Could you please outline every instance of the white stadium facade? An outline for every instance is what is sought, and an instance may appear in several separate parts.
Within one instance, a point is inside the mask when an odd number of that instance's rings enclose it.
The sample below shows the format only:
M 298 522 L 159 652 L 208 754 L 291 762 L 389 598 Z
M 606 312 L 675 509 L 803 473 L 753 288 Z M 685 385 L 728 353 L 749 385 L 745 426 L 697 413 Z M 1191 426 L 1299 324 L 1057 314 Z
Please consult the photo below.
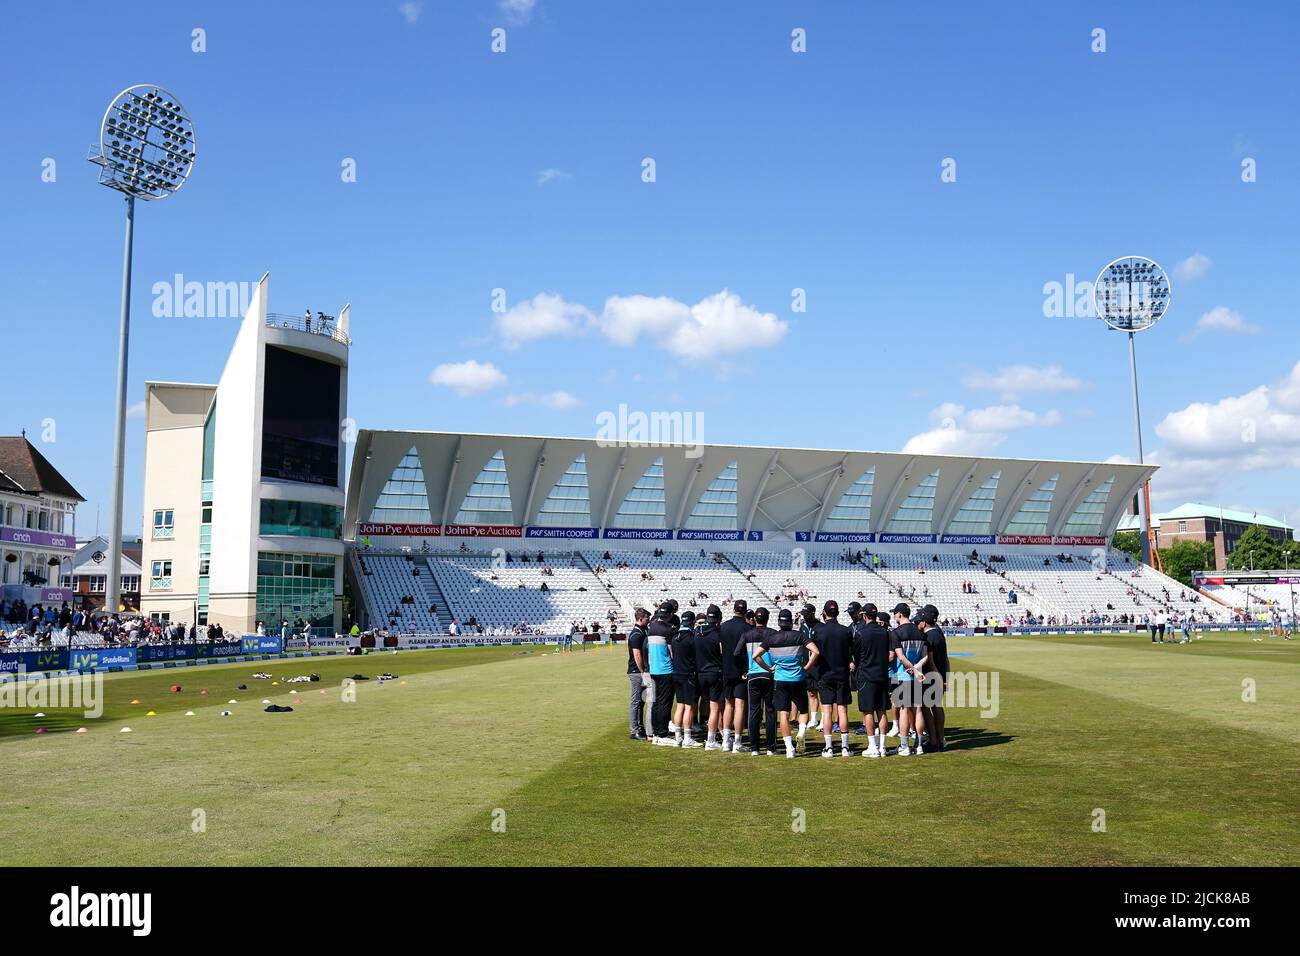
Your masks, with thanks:
M 619 409 L 618 426 L 585 439 L 357 429 L 348 417 L 349 309 L 334 317 L 270 312 L 268 276 L 261 278 L 217 384 L 147 383 L 142 610 L 154 618 L 222 624 L 229 633 L 251 633 L 260 621 L 272 632 L 283 621 L 328 633 L 360 626 L 412 638 L 445 638 L 454 620 L 461 635 L 565 632 L 575 624 L 623 632 L 634 607 L 673 597 L 684 607 L 817 600 L 935 603 L 953 626 L 1130 625 L 1157 611 L 1225 621 L 1232 611 L 1107 547 L 1131 499 L 1156 469 L 1127 464 L 722 445 L 649 444 L 637 416 Z

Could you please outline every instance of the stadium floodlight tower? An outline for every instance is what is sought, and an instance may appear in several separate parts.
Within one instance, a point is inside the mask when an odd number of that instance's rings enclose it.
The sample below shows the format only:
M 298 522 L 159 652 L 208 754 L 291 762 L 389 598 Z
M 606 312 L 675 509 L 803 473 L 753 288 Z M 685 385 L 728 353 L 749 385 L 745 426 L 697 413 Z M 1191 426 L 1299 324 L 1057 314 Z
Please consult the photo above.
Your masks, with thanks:
M 117 384 L 111 532 L 104 607 L 113 615 L 120 607 L 120 577 L 122 550 L 123 488 L 129 341 L 129 323 L 135 199 L 150 201 L 168 198 L 187 181 L 195 159 L 195 141 L 191 119 L 173 94 L 154 84 L 141 84 L 124 89 L 110 102 L 101 122 L 100 144 L 90 150 L 89 160 L 100 167 L 99 183 L 123 193 L 126 201 L 126 217 Z
M 1128 338 L 1138 465 L 1144 463 L 1135 343 L 1135 333 L 1151 328 L 1166 314 L 1170 303 L 1171 289 L 1168 277 L 1163 268 L 1154 260 L 1138 256 L 1127 256 L 1111 261 L 1099 274 L 1093 286 L 1093 300 L 1096 313 L 1110 329 L 1127 333 Z M 1149 486 L 1145 481 L 1138 500 L 1141 561 L 1148 566 L 1152 563 L 1149 521 Z

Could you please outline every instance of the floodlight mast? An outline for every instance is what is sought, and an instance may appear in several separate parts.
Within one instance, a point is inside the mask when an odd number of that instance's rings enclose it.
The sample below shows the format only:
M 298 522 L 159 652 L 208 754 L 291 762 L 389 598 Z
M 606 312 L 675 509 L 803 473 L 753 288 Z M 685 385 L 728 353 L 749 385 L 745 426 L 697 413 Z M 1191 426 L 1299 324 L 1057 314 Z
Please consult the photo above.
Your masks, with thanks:
M 112 473 L 112 510 L 104 609 L 111 615 L 120 610 L 125 440 L 128 377 L 130 305 L 135 199 L 150 201 L 167 198 L 187 181 L 196 155 L 192 121 L 175 96 L 166 90 L 150 83 L 126 88 L 111 101 L 101 121 L 100 145 L 91 149 L 88 160 L 100 166 L 99 182 L 124 194 L 127 208 L 125 229 L 116 398 L 115 434 Z
M 1099 274 L 1093 288 L 1093 298 L 1096 313 L 1110 329 L 1126 332 L 1128 340 L 1138 465 L 1144 463 L 1135 339 L 1136 332 L 1151 328 L 1167 311 L 1171 293 L 1168 277 L 1161 266 L 1153 260 L 1137 256 L 1128 256 L 1112 261 Z M 1152 565 L 1152 558 L 1150 535 L 1148 482 L 1144 482 L 1138 494 L 1140 557 L 1143 564 Z

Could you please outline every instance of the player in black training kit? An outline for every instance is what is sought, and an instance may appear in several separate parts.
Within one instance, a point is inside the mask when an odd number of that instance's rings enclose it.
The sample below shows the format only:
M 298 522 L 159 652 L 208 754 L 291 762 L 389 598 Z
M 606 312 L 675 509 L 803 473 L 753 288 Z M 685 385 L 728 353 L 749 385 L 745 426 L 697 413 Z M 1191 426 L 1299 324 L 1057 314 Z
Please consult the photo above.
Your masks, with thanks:
M 760 752 L 759 741 L 760 721 L 766 726 L 766 755 L 773 756 L 776 732 L 776 713 L 773 707 L 774 684 L 769 670 L 761 665 L 756 658 L 756 652 L 760 651 L 765 640 L 775 632 L 768 628 L 769 613 L 766 608 L 759 608 L 752 612 L 754 625 L 743 637 L 742 642 L 737 645 L 735 653 L 747 666 L 746 684 L 748 695 L 747 703 L 750 756 L 758 756 Z
M 649 620 L 649 613 L 646 609 L 639 607 L 634 610 L 635 623 L 628 636 L 628 676 L 631 690 L 630 703 L 630 740 L 648 740 L 644 718 L 645 709 L 643 699 L 646 689 L 650 682 L 649 675 L 649 658 L 646 640 L 646 630 Z
M 834 751 L 833 728 L 837 722 L 841 733 L 841 757 L 850 757 L 848 706 L 851 701 L 850 671 L 852 662 L 852 636 L 850 630 L 838 622 L 839 608 L 835 600 L 827 600 L 823 608 L 822 621 L 814 628 L 810 643 L 815 650 L 814 661 L 820 664 L 819 696 L 821 704 L 821 723 L 825 740 L 822 757 L 832 757 Z
M 747 604 L 743 599 L 733 603 L 733 616 L 720 626 L 720 635 L 722 643 L 722 669 L 724 687 L 722 723 L 722 750 L 740 754 L 742 734 L 744 728 L 746 700 L 748 692 L 745 677 L 747 664 L 737 653 L 737 647 L 742 644 L 744 635 L 754 626 L 745 620 Z
M 820 703 L 818 690 L 821 674 L 821 662 L 817 661 L 807 673 L 807 709 L 796 716 L 799 725 L 798 740 L 802 748 L 808 726 L 825 733 L 831 733 L 831 727 L 823 727 L 820 722 Z M 806 603 L 801 609 L 798 627 L 806 641 L 811 639 L 813 631 L 817 624 L 816 610 L 814 606 Z
M 853 639 L 853 668 L 859 695 L 858 701 L 869 745 L 863 756 L 868 757 L 882 757 L 886 755 L 885 721 L 890 705 L 889 667 L 891 635 L 885 623 L 887 615 L 877 611 L 876 605 L 868 603 L 863 610 L 862 620 L 855 631 Z
M 674 693 L 677 701 L 674 712 L 675 736 L 678 746 L 688 749 L 701 746 L 693 738 L 691 734 L 695 703 L 699 695 L 696 679 L 694 633 L 690 623 L 679 619 L 676 633 L 672 641 Z
M 946 750 L 944 696 L 949 670 L 948 654 L 945 634 L 938 624 L 938 609 L 933 605 L 927 604 L 922 610 L 918 626 L 923 633 L 929 650 L 925 671 L 925 688 L 923 696 L 925 702 L 926 724 L 929 731 L 928 745 L 933 749 Z
M 710 604 L 706 610 L 705 621 L 695 632 L 695 662 L 698 688 L 702 699 L 708 709 L 706 750 L 722 749 L 717 740 L 724 693 L 723 666 L 723 647 L 720 623 L 722 611 L 715 605 Z

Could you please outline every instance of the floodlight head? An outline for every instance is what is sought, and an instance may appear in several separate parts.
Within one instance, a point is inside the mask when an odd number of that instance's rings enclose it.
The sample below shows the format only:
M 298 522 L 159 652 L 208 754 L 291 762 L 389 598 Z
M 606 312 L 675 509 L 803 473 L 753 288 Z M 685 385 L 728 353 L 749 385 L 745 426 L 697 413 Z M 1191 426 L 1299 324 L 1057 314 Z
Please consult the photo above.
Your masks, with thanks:
M 1171 286 L 1167 275 L 1161 266 L 1153 260 L 1138 256 L 1127 256 L 1112 261 L 1099 274 L 1094 284 L 1092 294 L 1096 314 L 1112 329 L 1128 332 L 1142 331 L 1151 327 L 1167 312 L 1171 299 Z
M 135 198 L 154 200 L 166 198 L 180 188 L 188 178 L 196 156 L 194 131 L 190 118 L 173 94 L 156 85 L 144 84 L 128 88 L 117 95 L 106 110 L 101 125 L 101 139 L 98 148 L 92 148 L 89 160 L 101 167 L 99 182 Z

